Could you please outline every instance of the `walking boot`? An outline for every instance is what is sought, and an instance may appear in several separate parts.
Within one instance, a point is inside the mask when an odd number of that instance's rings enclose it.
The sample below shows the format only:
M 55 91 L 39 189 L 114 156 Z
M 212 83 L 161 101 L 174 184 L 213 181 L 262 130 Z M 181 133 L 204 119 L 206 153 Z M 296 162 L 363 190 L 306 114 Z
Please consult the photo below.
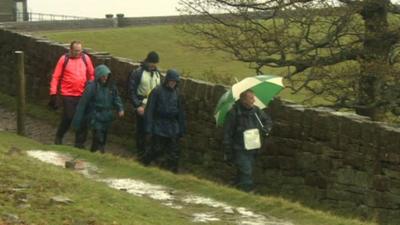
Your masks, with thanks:
M 57 137 L 56 135 L 54 143 L 56 145 L 62 145 L 62 138 L 61 137 Z
M 79 143 L 75 143 L 74 146 L 75 147 L 80 149 L 84 149 L 85 148 L 84 144 Z

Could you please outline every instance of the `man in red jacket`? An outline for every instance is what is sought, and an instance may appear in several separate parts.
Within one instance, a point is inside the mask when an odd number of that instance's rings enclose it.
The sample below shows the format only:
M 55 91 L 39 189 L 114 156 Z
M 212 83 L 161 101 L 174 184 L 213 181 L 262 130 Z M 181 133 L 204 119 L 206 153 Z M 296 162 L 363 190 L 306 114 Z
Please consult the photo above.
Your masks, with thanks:
M 60 57 L 55 68 L 50 85 L 50 93 L 51 99 L 49 105 L 56 107 L 56 98 L 57 94 L 60 94 L 63 102 L 63 114 L 62 119 L 58 127 L 55 140 L 55 144 L 62 144 L 63 137 L 68 130 L 70 126 L 79 100 L 83 93 L 87 82 L 94 79 L 94 69 L 90 57 L 82 52 L 82 44 L 78 41 L 72 41 L 70 45 L 70 52 Z M 87 129 L 86 124 L 82 124 L 81 128 L 75 132 L 75 142 L 74 146 L 80 148 L 84 148 L 84 144 L 87 134 Z

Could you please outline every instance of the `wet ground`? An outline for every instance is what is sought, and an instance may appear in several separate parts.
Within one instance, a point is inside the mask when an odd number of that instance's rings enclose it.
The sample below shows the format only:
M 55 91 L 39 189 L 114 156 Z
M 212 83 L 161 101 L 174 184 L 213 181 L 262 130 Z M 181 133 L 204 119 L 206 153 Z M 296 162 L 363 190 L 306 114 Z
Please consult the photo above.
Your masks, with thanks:
M 215 222 L 226 224 L 248 225 L 293 225 L 293 223 L 264 214 L 256 213 L 248 209 L 244 206 L 238 207 L 232 206 L 225 202 L 219 201 L 208 197 L 202 196 L 192 193 L 180 191 L 160 184 L 153 184 L 140 180 L 129 178 L 119 178 L 101 177 L 99 172 L 102 169 L 94 165 L 83 160 L 79 160 L 76 164 L 75 171 L 81 173 L 86 177 L 103 183 L 114 189 L 127 192 L 131 194 L 139 197 L 152 199 L 167 207 L 182 211 L 182 215 L 187 215 L 187 219 L 195 223 L 212 224 Z M 50 151 L 34 150 L 29 150 L 28 155 L 41 161 L 61 167 L 65 167 L 67 161 L 70 162 L 73 156 Z
M 31 117 L 26 117 L 25 126 L 26 136 L 33 139 L 45 144 L 53 144 L 55 136 L 56 131 L 56 127 L 50 125 L 43 120 L 35 119 Z M 11 132 L 17 132 L 17 119 L 16 112 L 9 111 L 0 105 L 0 130 Z M 107 144 L 106 151 L 116 155 L 127 157 L 135 157 L 127 148 L 121 146 L 114 143 L 113 144 L 111 139 Z M 72 130 L 65 135 L 63 142 L 66 146 L 67 145 L 73 146 L 74 136 Z M 86 144 L 86 149 L 90 148 L 91 141 L 90 134 Z
M 110 187 L 119 190 L 125 191 L 131 194 L 145 198 L 149 198 L 158 201 L 163 205 L 178 210 L 185 210 L 185 212 L 190 212 L 190 221 L 206 224 L 213 224 L 213 222 L 226 222 L 226 224 L 251 225 L 292 225 L 292 223 L 265 215 L 255 213 L 244 207 L 233 207 L 226 203 L 192 193 L 181 192 L 159 184 L 151 184 L 140 180 L 130 179 L 104 178 L 98 176 L 96 171 L 100 169 L 93 165 L 84 161 L 77 160 L 76 171 L 82 173 L 89 179 L 93 179 L 104 183 Z M 45 144 L 53 144 L 56 128 L 40 120 L 26 117 L 26 136 Z M 71 160 L 72 156 L 64 155 L 59 153 L 39 150 L 28 151 L 28 155 L 42 161 L 53 164 L 58 166 L 65 167 L 65 162 Z M 6 110 L 0 106 L 0 131 L 16 132 L 16 113 Z M 109 142 L 105 151 L 126 157 L 134 157 L 131 153 L 122 147 Z M 68 132 L 63 143 L 67 145 L 72 145 L 74 136 L 72 132 Z M 90 144 L 88 140 L 87 147 Z

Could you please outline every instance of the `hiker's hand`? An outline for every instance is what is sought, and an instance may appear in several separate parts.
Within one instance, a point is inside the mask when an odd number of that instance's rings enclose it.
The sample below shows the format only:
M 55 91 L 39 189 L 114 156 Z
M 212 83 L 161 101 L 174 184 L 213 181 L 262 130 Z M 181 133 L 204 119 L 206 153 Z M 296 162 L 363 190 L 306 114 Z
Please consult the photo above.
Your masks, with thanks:
M 232 167 L 234 164 L 233 154 L 231 153 L 224 153 L 223 158 L 223 160 L 226 165 L 230 167 Z
M 264 137 L 268 137 L 270 134 L 271 129 L 262 128 L 261 131 L 261 132 Z
M 144 106 L 140 106 L 136 109 L 138 114 L 142 116 L 144 115 Z
M 124 115 L 124 111 L 119 111 L 118 114 L 119 117 L 123 117 Z
M 224 153 L 223 158 L 224 161 L 227 162 L 232 162 L 233 158 L 232 160 L 232 154 L 226 153 Z
M 51 95 L 50 98 L 50 100 L 48 104 L 48 107 L 53 110 L 57 110 L 59 107 L 57 101 L 57 95 Z

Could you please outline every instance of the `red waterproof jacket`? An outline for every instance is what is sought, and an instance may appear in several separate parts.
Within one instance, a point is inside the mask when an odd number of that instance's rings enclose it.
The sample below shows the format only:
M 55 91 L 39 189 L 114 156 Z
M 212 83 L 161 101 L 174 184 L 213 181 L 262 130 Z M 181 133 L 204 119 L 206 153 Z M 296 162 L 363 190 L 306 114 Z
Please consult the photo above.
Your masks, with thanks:
M 50 95 L 58 94 L 58 86 L 61 81 L 61 95 L 66 96 L 82 96 L 85 87 L 86 81 L 94 79 L 94 70 L 92 62 L 89 56 L 82 54 L 81 56 L 76 58 L 70 57 L 63 70 L 66 55 L 61 56 L 57 63 L 56 67 L 54 71 L 50 85 Z M 86 65 L 82 58 L 85 57 Z

